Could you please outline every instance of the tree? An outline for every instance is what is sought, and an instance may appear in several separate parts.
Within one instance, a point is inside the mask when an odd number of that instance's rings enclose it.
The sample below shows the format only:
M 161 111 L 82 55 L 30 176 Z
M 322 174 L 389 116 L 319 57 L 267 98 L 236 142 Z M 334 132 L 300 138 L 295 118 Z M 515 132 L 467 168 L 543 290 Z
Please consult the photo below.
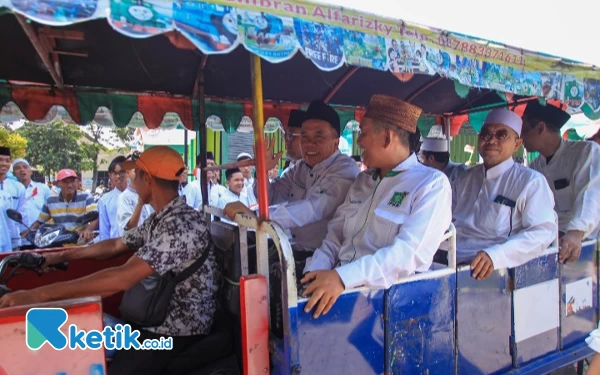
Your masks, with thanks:
M 99 158 L 100 152 L 108 150 L 105 145 L 109 145 L 113 149 L 123 152 L 128 149 L 126 145 L 133 141 L 134 130 L 131 128 L 104 127 L 96 123 L 91 123 L 90 125 L 83 127 L 83 131 L 91 138 L 92 142 L 82 144 L 82 150 L 86 157 L 84 165 L 85 170 L 93 170 L 93 182 L 92 191 L 96 188 L 97 175 L 99 166 L 110 161 Z
M 26 123 L 20 128 L 16 132 L 27 140 L 27 150 L 26 154 L 31 165 L 36 166 L 43 175 L 49 177 L 64 168 L 72 169 L 77 171 L 81 171 L 84 164 L 88 157 L 85 151 L 80 144 L 80 140 L 86 135 L 75 125 L 65 124 L 63 121 L 59 120 L 51 124 L 41 125 L 29 122 Z
M 18 134 L 4 127 L 0 127 L 0 146 L 7 147 L 11 149 L 12 158 L 15 159 L 24 157 L 26 154 L 27 140 Z

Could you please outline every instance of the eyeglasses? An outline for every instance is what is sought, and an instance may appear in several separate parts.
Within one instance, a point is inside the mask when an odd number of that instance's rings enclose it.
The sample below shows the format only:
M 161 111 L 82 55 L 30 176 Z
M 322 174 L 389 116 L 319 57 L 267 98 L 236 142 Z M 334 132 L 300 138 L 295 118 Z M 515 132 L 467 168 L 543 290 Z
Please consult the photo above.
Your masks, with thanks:
M 125 170 L 122 170 L 118 172 L 111 172 L 111 173 L 119 176 L 120 177 L 125 177 L 127 173 Z
M 494 138 L 500 142 L 504 141 L 508 138 L 509 134 L 508 130 L 503 129 L 499 130 L 495 132 L 483 131 L 479 134 L 479 139 L 486 141 L 488 141 Z
M 292 133 L 290 132 L 285 134 L 285 140 L 291 142 L 293 141 L 294 137 L 299 137 L 302 135 L 298 133 Z

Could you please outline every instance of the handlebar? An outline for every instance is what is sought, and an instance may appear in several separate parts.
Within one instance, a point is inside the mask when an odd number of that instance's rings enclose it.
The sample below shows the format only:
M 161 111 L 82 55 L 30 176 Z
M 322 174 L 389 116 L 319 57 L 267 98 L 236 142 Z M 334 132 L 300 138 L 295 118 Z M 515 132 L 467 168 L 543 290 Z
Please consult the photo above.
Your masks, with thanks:
M 0 261 L 0 277 L 2 277 L 7 267 L 11 266 L 15 268 L 20 268 L 30 270 L 36 270 L 41 269 L 45 261 L 45 257 L 37 253 L 29 252 L 21 252 L 13 255 L 9 255 Z M 49 267 L 60 270 L 66 271 L 68 268 L 68 262 L 63 262 L 53 265 L 49 266 Z

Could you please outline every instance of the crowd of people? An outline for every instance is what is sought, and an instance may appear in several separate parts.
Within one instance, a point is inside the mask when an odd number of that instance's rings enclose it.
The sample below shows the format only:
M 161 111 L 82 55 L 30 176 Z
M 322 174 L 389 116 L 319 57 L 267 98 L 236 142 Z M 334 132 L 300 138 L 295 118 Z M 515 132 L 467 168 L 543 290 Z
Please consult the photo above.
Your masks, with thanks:
M 341 126 L 339 115 L 331 106 L 316 100 L 305 111 L 293 110 L 286 125 L 285 139 L 289 163 L 280 176 L 277 167 L 281 154 L 275 154 L 270 144 L 266 153 L 270 218 L 286 231 L 292 247 L 301 294 L 309 299 L 305 311 L 317 317 L 328 312 L 344 290 L 362 286 L 378 289 L 390 287 L 397 279 L 430 269 L 451 223 L 456 227 L 458 261 L 471 266 L 473 279 L 483 280 L 499 268 L 516 267 L 543 254 L 555 239 L 559 236 L 559 261 L 568 262 L 578 259 L 584 238 L 598 238 L 600 222 L 600 145 L 592 141 L 575 142 L 562 139 L 560 129 L 571 117 L 559 108 L 530 101 L 522 118 L 508 109 L 493 109 L 485 120 L 477 141 L 483 163 L 469 169 L 451 161 L 446 140 L 422 139 L 416 126 L 422 109 L 394 97 L 374 94 L 366 109 L 357 141 L 363 157 L 350 157 L 339 151 Z M 67 224 L 75 215 L 98 209 L 100 219 L 81 232 L 84 238 L 98 228 L 101 243 L 49 255 L 48 264 L 77 259 L 105 259 L 131 250 L 136 252 L 126 264 L 76 280 L 8 294 L 0 299 L 0 307 L 42 302 L 91 295 L 109 295 L 130 289 L 155 273 L 182 272 L 204 254 L 210 254 L 196 272 L 177 287 L 166 318 L 160 325 L 143 328 L 143 335 L 150 338 L 165 335 L 176 338 L 180 350 L 208 334 L 214 317 L 220 277 L 202 208 L 201 178 L 187 184 L 187 169 L 179 153 L 161 145 L 139 154 L 117 157 L 109 165 L 109 177 L 114 188 L 96 203 L 89 194 L 77 192 L 77 174 L 66 169 L 56 176 L 61 192 L 36 202 L 38 214 L 26 207 L 36 187 L 24 177 L 18 183 L 4 178 L 11 164 L 10 154 L 0 149 L 0 204 L 20 209 L 33 228 L 49 219 Z M 233 222 L 238 214 L 257 215 L 258 182 L 251 166 L 252 155 L 243 152 L 237 157 L 240 167 L 225 170 L 225 184 L 220 184 L 218 172 L 207 171 L 208 204 L 223 209 L 224 216 Z M 111 366 L 130 370 L 121 373 L 158 373 L 179 351 L 141 351 L 118 354 Z M 512 155 L 524 144 L 528 151 L 541 153 L 529 168 L 515 162 Z M 0 221 L 13 241 L 5 249 L 19 247 L 23 232 Z M 16 176 L 26 176 L 30 168 L 26 160 L 13 161 Z M 215 166 L 214 156 L 208 153 L 206 166 Z

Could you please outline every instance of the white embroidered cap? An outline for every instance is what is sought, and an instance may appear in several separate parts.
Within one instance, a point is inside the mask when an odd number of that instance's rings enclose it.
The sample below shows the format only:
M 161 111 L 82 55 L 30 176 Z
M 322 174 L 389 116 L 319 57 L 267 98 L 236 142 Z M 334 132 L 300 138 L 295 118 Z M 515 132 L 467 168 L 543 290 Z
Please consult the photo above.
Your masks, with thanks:
M 424 151 L 435 152 L 448 152 L 448 142 L 446 139 L 436 138 L 427 138 L 423 140 L 420 150 Z
M 520 137 L 522 128 L 522 120 L 520 116 L 514 112 L 507 109 L 494 109 L 489 113 L 484 122 L 483 126 L 490 124 L 502 124 L 507 126 L 514 130 Z

